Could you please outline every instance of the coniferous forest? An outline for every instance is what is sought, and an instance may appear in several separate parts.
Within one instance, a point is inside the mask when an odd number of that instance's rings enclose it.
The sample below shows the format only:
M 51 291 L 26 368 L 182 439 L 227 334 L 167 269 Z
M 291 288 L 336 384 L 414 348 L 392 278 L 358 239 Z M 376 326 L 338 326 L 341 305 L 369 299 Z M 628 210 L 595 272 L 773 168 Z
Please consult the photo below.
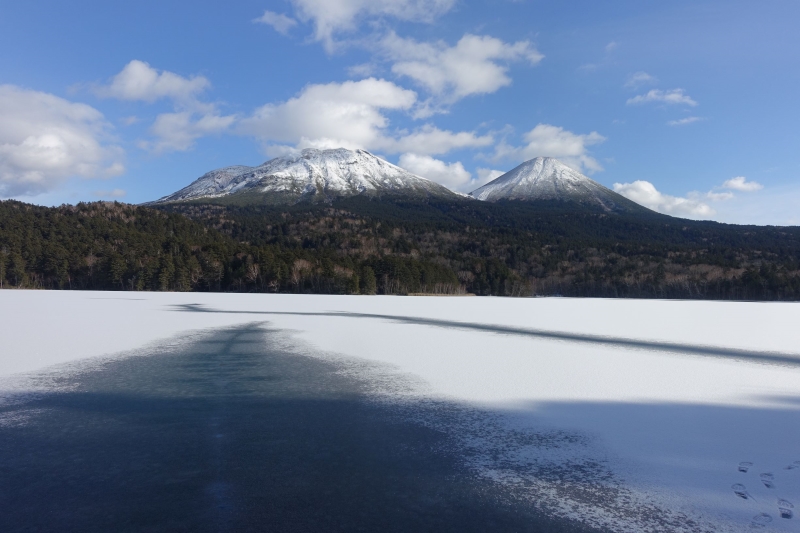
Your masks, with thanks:
M 564 296 L 754 300 L 800 300 L 800 228 L 743 226 L 685 220 L 661 215 L 643 216 L 612 215 L 558 203 L 381 200 L 355 197 L 330 203 L 281 206 L 189 203 L 150 207 L 101 202 L 46 208 L 10 200 L 0 202 L 0 288 L 177 291 L 213 291 L 348 294 L 466 294 L 508 296 L 560 295 Z

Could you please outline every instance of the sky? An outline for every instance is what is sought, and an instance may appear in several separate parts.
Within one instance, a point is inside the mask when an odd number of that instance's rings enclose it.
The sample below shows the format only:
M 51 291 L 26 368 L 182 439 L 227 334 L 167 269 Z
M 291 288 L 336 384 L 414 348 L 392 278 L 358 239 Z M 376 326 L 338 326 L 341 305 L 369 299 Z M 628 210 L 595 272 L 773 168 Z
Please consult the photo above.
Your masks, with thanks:
M 0 3 L 0 159 L 0 196 L 48 206 L 100 199 L 142 203 L 175 192 L 210 170 L 231 165 L 253 165 L 306 148 L 362 148 L 454 190 L 468 192 L 535 156 L 553 156 L 606 186 L 652 209 L 676 216 L 743 224 L 800 225 L 800 31 L 800 4 L 794 0 L 559 1 L 511 0 L 243 0 L 226 4 L 206 1 L 66 2 L 32 0 Z

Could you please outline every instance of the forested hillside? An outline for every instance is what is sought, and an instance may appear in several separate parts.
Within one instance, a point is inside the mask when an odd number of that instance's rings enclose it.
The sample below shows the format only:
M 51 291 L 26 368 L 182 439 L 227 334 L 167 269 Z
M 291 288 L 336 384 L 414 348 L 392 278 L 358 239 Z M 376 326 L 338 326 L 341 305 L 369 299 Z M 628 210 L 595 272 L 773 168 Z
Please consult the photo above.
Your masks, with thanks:
M 156 209 L 115 203 L 95 203 L 46 209 L 13 201 L 0 202 L 0 286 L 9 287 L 138 290 L 179 290 L 394 294 L 423 293 L 467 293 L 518 296 L 547 295 L 621 297 L 800 300 L 800 228 L 736 226 L 659 216 L 639 217 L 572 209 L 558 203 L 394 202 L 354 198 L 327 205 L 300 205 L 283 207 L 200 204 L 173 204 Z

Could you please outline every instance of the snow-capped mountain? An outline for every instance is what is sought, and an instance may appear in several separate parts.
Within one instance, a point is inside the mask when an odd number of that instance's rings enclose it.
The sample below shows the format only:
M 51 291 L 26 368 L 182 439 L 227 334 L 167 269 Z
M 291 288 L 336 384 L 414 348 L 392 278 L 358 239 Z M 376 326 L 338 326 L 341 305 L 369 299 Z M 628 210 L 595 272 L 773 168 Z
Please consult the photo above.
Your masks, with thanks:
M 165 203 L 231 196 L 260 198 L 269 203 L 292 203 L 303 200 L 319 201 L 339 197 L 360 195 L 379 196 L 396 196 L 457 198 L 456 194 L 443 186 L 402 169 L 363 150 L 351 150 L 341 148 L 327 150 L 305 149 L 298 155 L 286 156 L 273 159 L 257 167 L 233 166 L 211 171 L 184 188 L 153 203 Z
M 469 194 L 476 199 L 493 202 L 500 200 L 553 200 L 571 202 L 593 207 L 597 207 L 610 212 L 635 212 L 640 213 L 650 211 L 567 166 L 556 159 L 548 157 L 538 157 L 522 164 Z

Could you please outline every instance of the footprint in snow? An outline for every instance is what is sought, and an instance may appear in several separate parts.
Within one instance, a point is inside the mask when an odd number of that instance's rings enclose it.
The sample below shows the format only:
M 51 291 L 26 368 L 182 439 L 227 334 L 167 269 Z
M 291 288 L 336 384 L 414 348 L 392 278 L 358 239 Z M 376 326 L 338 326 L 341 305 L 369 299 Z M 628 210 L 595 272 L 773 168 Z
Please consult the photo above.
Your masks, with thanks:
M 793 463 L 786 467 L 786 470 L 800 469 L 800 461 L 794 461 Z
M 771 523 L 773 519 L 770 515 L 765 513 L 760 514 L 755 516 L 752 520 L 750 527 L 754 529 L 757 528 L 764 528 L 767 524 Z
M 753 498 L 747 491 L 746 487 L 741 484 L 735 484 L 731 486 L 736 496 L 746 500 Z
M 738 466 L 738 471 L 743 473 L 747 473 L 749 469 L 753 466 L 753 462 L 740 462 Z
M 793 519 L 793 509 L 794 507 L 792 503 L 786 500 L 780 499 L 778 501 L 778 506 L 780 513 L 781 518 L 788 519 Z
M 761 480 L 765 487 L 769 489 L 773 489 L 775 488 L 774 479 L 774 475 L 771 473 L 762 473 L 760 476 Z

